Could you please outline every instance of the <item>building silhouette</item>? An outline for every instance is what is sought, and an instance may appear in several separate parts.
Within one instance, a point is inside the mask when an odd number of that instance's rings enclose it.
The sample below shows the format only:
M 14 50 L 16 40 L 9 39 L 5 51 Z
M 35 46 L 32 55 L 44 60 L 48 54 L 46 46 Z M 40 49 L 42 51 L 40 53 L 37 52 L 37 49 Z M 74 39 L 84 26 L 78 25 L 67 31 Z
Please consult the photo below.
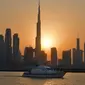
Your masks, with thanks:
M 11 29 L 9 28 L 6 29 L 5 38 L 5 46 L 6 58 L 6 64 L 8 68 L 10 67 L 12 59 L 12 53 L 11 40 Z
M 41 26 L 40 13 L 40 0 L 39 2 L 38 11 L 38 15 L 37 28 L 36 32 L 37 36 L 36 34 L 36 39 L 35 52 L 36 59 L 39 61 L 39 58 L 41 50 Z
M 31 47 L 26 47 L 24 51 L 24 57 L 25 65 L 28 65 L 32 64 L 33 60 L 33 53 L 34 49 Z
M 0 35 L 0 69 L 1 69 L 5 68 L 6 64 L 6 59 L 5 50 L 5 46 L 4 39 L 3 35 Z
M 63 67 L 63 63 L 62 59 L 58 59 L 58 67 Z
M 79 50 L 80 50 L 80 38 L 77 38 L 76 49 Z
M 73 65 L 76 65 L 77 64 L 76 59 L 76 48 L 73 48 L 72 51 L 73 61 Z
M 80 49 L 80 39 L 78 37 L 77 40 L 76 48 L 73 48 L 73 63 L 74 67 L 79 68 L 79 66 L 81 66 L 83 62 L 83 50 Z
M 47 61 L 47 54 L 43 51 L 41 51 L 39 58 L 38 65 L 45 65 Z
M 52 48 L 51 49 L 51 63 L 52 67 L 56 67 L 57 65 L 57 59 L 58 61 L 57 56 L 57 51 L 55 47 L 54 47 Z
M 84 66 L 85 64 L 85 42 L 84 44 Z
M 18 61 L 19 62 L 21 55 L 20 57 L 19 45 L 19 38 L 17 33 L 16 32 L 13 36 L 13 61 L 17 62 Z
M 71 66 L 71 49 L 69 50 L 63 51 L 62 55 L 63 67 L 69 69 Z

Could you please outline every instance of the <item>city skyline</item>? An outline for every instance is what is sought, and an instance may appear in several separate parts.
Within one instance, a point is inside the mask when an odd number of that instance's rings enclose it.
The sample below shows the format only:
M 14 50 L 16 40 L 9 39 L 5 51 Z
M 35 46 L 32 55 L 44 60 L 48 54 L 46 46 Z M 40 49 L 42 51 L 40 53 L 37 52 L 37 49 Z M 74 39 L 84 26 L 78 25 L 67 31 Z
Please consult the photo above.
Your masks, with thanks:
M 67 50 L 63 50 L 62 53 L 62 59 L 59 59 L 58 52 L 56 48 L 57 47 L 53 47 L 49 50 L 51 50 L 51 58 L 50 62 L 47 58 L 47 53 L 46 55 L 45 51 L 39 49 L 37 50 L 37 49 L 30 46 L 29 47 L 25 47 L 24 51 L 24 55 L 21 55 L 21 53 L 19 49 L 20 39 L 18 35 L 18 33 L 15 33 L 12 37 L 11 33 L 11 29 L 9 28 L 7 28 L 5 32 L 5 37 L 2 36 L 4 35 L 0 35 L 0 45 L 1 49 L 0 50 L 0 58 L 1 64 L 0 69 L 12 69 L 16 70 L 16 69 L 20 70 L 18 69 L 24 69 L 24 71 L 26 67 L 29 66 L 35 65 L 33 66 L 42 65 L 46 65 L 50 66 L 54 68 L 62 68 L 64 70 L 66 69 L 72 71 L 72 70 L 76 71 L 76 69 L 83 69 L 84 71 L 85 67 L 85 43 L 83 43 L 83 45 L 84 49 L 79 48 L 81 47 L 80 44 L 80 38 L 76 38 L 76 43 L 74 48 Z M 36 55 L 37 51 L 38 53 L 40 55 Z M 36 44 L 36 48 L 38 46 L 40 46 Z M 37 41 L 36 43 L 39 43 L 40 41 L 39 42 Z M 37 37 L 39 37 L 38 35 Z M 12 39 L 13 37 L 13 41 Z M 13 43 L 13 47 L 12 45 Z M 13 67 L 14 65 L 14 69 Z M 36 41 L 36 38 L 35 39 Z
M 80 2 L 82 3 L 78 3 L 81 1 L 77 1 L 77 3 L 73 1 L 69 1 L 65 0 L 64 3 L 62 2 L 64 1 L 60 2 L 55 0 L 53 1 L 49 0 L 49 3 L 48 0 L 44 1 L 41 0 L 41 15 L 42 27 L 41 25 L 42 31 L 42 38 L 45 37 L 52 37 L 53 43 L 52 47 L 57 47 L 55 48 L 59 49 L 58 55 L 60 54 L 60 50 L 64 50 L 66 49 L 73 48 L 75 45 L 75 40 L 77 37 L 78 32 L 79 32 L 79 36 L 81 39 L 81 47 L 83 50 L 83 44 L 85 40 L 84 37 L 84 26 L 85 28 L 84 22 L 84 20 L 85 22 L 83 13 L 84 11 L 84 7 L 82 10 L 82 8 L 84 5 L 83 1 Z M 23 1 L 21 0 L 20 3 L 16 2 L 16 0 L 12 2 L 10 0 L 4 2 L 1 0 L 0 1 L 0 2 L 4 3 L 4 5 L 0 7 L 2 15 L 0 16 L 1 18 L 0 23 L 1 21 L 1 25 L 0 28 L 1 32 L 0 34 L 4 34 L 4 29 L 8 27 L 12 29 L 12 35 L 17 32 L 19 34 L 20 40 L 20 49 L 22 53 L 23 53 L 25 46 L 29 46 L 30 45 L 34 47 L 35 43 L 36 28 L 37 8 L 37 4 L 36 6 L 37 1 Z M 60 7 L 58 4 L 57 6 L 55 5 L 59 3 L 60 3 Z M 7 8 L 3 8 L 6 6 L 8 6 Z M 53 10 L 49 10 L 50 7 Z M 17 4 L 16 3 L 18 4 L 14 6 L 13 4 Z M 53 3 L 51 7 L 51 2 Z M 13 14 L 12 11 L 12 10 L 14 10 Z M 28 36 L 32 36 L 31 38 Z M 45 5 L 45 6 L 43 5 L 44 3 Z M 63 13 L 64 11 L 65 15 Z M 80 4 L 82 4 L 83 2 L 83 5 Z M 30 4 L 29 6 L 27 5 Z M 66 4 L 66 9 L 65 7 Z M 10 1 L 10 3 L 8 2 Z M 61 4 L 63 3 L 63 5 Z M 54 7 L 53 5 L 54 3 Z M 25 8 L 24 6 L 25 4 Z M 67 8 L 68 6 L 68 10 Z M 71 11 L 71 15 L 70 13 Z M 75 18 L 75 22 L 74 20 Z M 68 43 L 67 41 L 68 39 Z M 18 11 L 20 12 L 17 12 Z M 46 51 L 46 48 L 45 49 Z

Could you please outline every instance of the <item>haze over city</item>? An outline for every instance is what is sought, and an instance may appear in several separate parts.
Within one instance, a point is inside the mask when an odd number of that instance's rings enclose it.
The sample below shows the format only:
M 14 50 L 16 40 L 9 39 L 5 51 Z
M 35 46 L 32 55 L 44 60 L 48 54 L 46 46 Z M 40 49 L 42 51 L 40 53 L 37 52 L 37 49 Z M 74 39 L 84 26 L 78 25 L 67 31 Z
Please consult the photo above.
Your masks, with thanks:
M 81 38 L 81 47 L 83 50 L 83 44 L 85 40 L 84 36 L 85 28 L 85 23 L 84 25 L 85 19 L 85 1 L 83 0 L 82 1 L 78 0 L 45 0 L 41 0 L 41 28 L 42 42 L 41 40 L 42 45 L 42 49 L 46 50 L 46 51 L 50 49 L 52 47 L 56 47 L 58 50 L 58 54 L 60 58 L 61 54 L 61 51 L 64 50 L 71 48 L 76 47 L 75 45 L 76 41 L 76 38 L 79 37 Z M 5 32 L 4 30 L 8 27 L 12 29 L 12 32 L 13 34 L 17 32 L 19 34 L 20 40 L 20 51 L 21 51 L 23 55 L 23 53 L 25 46 L 31 46 L 35 47 L 36 28 L 37 16 L 37 11 L 36 11 L 38 7 L 37 5 L 37 1 L 35 0 L 12 0 L 14 1 L 8 0 L 0 0 L 0 34 L 5 34 Z M 46 43 L 50 45 L 48 47 L 46 44 Z

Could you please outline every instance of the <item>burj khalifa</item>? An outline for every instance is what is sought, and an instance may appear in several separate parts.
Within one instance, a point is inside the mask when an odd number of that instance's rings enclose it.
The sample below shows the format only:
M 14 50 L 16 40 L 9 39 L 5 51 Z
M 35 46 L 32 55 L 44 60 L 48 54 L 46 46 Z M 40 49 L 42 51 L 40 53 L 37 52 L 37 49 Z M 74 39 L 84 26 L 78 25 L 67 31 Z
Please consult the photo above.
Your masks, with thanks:
M 35 56 L 38 58 L 40 54 L 41 50 L 41 25 L 40 12 L 40 2 L 39 0 L 38 9 L 38 17 L 37 21 L 38 19 L 37 24 L 36 37 L 36 41 L 35 46 L 36 44 L 35 49 Z

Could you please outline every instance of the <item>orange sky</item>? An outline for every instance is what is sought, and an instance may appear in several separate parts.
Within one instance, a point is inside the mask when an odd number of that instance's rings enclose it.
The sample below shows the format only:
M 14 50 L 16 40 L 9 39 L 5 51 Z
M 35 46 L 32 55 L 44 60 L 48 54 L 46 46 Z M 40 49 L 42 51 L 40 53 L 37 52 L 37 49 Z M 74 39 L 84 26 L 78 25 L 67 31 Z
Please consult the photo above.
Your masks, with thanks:
M 83 44 L 85 40 L 84 35 L 85 37 L 85 4 L 85 0 L 41 0 L 41 15 L 42 39 L 45 36 L 49 37 L 48 36 L 52 37 L 53 42 L 53 46 L 57 46 L 56 47 L 58 50 L 59 57 L 60 57 L 61 51 L 67 49 L 72 48 L 76 46 L 76 39 L 78 32 L 81 39 L 81 47 L 83 50 Z M 8 27 L 10 27 L 12 30 L 12 34 L 16 33 L 16 31 L 19 35 L 20 39 L 20 49 L 22 53 L 26 45 L 27 46 L 32 45 L 34 48 L 35 42 L 36 31 L 37 13 L 37 0 L 0 0 L 0 33 L 3 34 L 5 33 L 5 29 Z

